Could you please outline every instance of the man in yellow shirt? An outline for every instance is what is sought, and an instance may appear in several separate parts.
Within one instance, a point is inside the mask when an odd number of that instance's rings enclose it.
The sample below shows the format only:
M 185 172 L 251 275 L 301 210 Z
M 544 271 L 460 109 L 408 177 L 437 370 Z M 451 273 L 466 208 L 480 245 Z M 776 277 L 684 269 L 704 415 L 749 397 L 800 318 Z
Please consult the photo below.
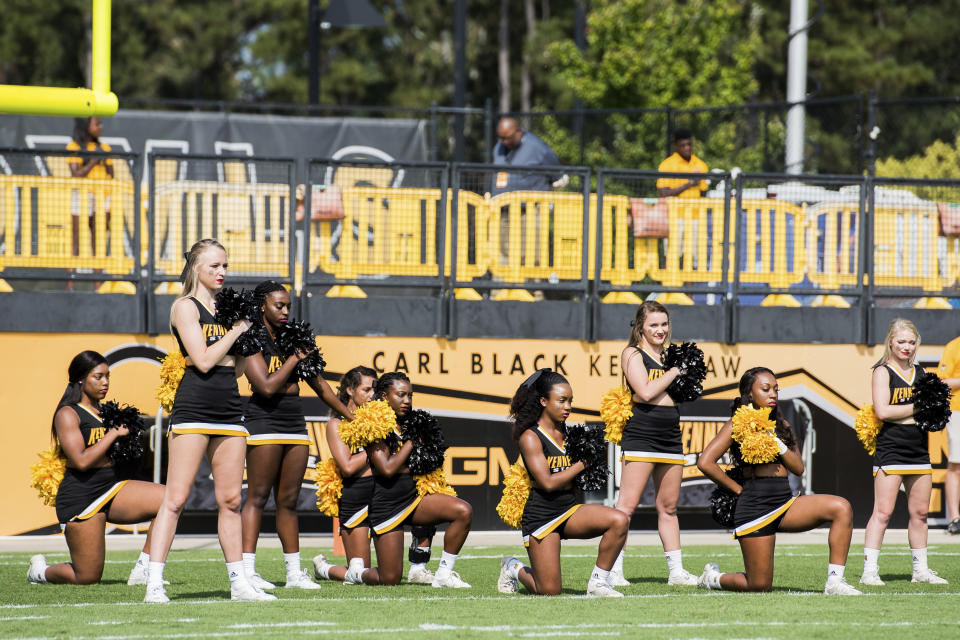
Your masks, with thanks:
M 680 173 L 708 173 L 708 167 L 705 162 L 692 153 L 692 132 L 688 129 L 679 129 L 674 132 L 674 146 L 675 152 L 661 163 L 658 168 L 659 172 Z M 699 179 L 667 178 L 659 178 L 656 184 L 659 197 L 666 197 L 699 198 L 708 187 L 708 181 Z
M 960 338 L 956 338 L 946 345 L 937 370 L 938 374 L 954 393 L 951 399 L 951 417 L 947 425 L 948 447 L 948 466 L 945 479 L 945 491 L 946 509 L 949 521 L 947 532 L 953 535 L 960 534 L 960 393 L 956 393 L 960 385 Z

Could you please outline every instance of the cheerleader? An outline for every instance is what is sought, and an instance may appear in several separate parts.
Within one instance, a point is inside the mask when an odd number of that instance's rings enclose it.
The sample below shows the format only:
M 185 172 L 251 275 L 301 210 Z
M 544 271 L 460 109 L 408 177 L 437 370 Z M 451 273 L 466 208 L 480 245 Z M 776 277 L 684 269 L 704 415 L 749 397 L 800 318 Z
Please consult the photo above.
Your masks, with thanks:
M 314 574 L 317 579 L 329 579 L 343 581 L 348 568 L 355 567 L 356 572 L 370 567 L 370 531 L 368 514 L 374 486 L 373 474 L 365 450 L 359 447 L 352 451 L 341 439 L 338 431 L 342 417 L 334 417 L 329 420 L 326 427 L 326 439 L 333 458 L 343 479 L 343 487 L 338 507 L 340 531 L 348 561 L 348 567 L 331 565 L 321 553 L 313 558 Z M 363 366 L 357 366 L 346 372 L 342 377 L 338 391 L 338 399 L 352 412 L 373 398 L 375 385 L 377 381 L 376 370 Z
M 637 310 L 628 345 L 621 354 L 621 368 L 633 395 L 633 414 L 624 428 L 621 444 L 623 465 L 616 508 L 631 518 L 652 475 L 654 486 L 659 532 L 668 568 L 668 585 L 697 585 L 697 577 L 683 569 L 677 508 L 685 459 L 681 439 L 678 409 L 666 390 L 681 372 L 675 367 L 666 370 L 662 363 L 663 351 L 670 339 L 671 329 L 669 313 L 663 305 L 654 301 L 645 301 Z M 624 554 L 621 550 L 610 574 L 610 583 L 615 586 L 625 586 L 630 583 L 624 578 L 623 563 Z
M 865 530 L 863 573 L 859 582 L 872 586 L 884 586 L 879 576 L 878 558 L 885 531 L 894 508 L 901 485 L 906 492 L 909 517 L 908 535 L 913 565 L 911 582 L 948 584 L 927 566 L 927 518 L 932 486 L 931 469 L 927 433 L 916 426 L 914 418 L 913 385 L 925 371 L 914 361 L 921 338 L 912 322 L 898 317 L 890 324 L 881 359 L 874 365 L 872 377 L 872 396 L 874 411 L 882 426 L 877 437 L 874 461 L 874 508 Z
M 245 408 L 244 425 L 250 434 L 247 438 L 247 497 L 241 513 L 244 569 L 249 583 L 261 589 L 272 589 L 276 586 L 262 578 L 255 570 L 256 551 L 263 509 L 273 489 L 276 506 L 276 528 L 281 542 L 286 573 L 286 588 L 319 589 L 320 585 L 312 581 L 305 570 L 301 570 L 297 505 L 308 457 L 310 444 L 299 394 L 299 384 L 294 372 L 296 366 L 307 354 L 297 353 L 285 358 L 276 346 L 277 333 L 288 320 L 291 301 L 289 294 L 282 285 L 274 281 L 264 281 L 255 288 L 255 298 L 260 303 L 263 350 L 246 358 L 245 372 L 253 391 Z M 337 413 L 352 416 L 321 377 L 305 381 Z
M 444 536 L 444 548 L 438 569 L 431 583 L 433 587 L 470 588 L 453 569 L 458 555 L 466 539 L 472 520 L 472 508 L 465 500 L 442 494 L 418 495 L 414 479 L 406 463 L 413 449 L 413 441 L 407 441 L 393 449 L 387 441 L 381 440 L 369 445 L 366 450 L 373 471 L 374 489 L 369 511 L 369 517 L 379 567 L 364 570 L 355 565 L 348 568 L 344 581 L 352 584 L 397 585 L 401 581 L 403 561 L 403 525 L 430 526 L 442 523 L 449 523 Z M 400 372 L 384 374 L 377 382 L 375 397 L 386 401 L 398 416 L 406 414 L 412 406 L 412 386 L 406 375 Z
M 236 339 L 252 326 L 248 320 L 237 321 L 228 331 L 214 320 L 215 293 L 221 289 L 227 268 L 226 251 L 216 240 L 206 239 L 195 243 L 186 255 L 186 264 L 182 276 L 183 292 L 171 307 L 171 331 L 188 363 L 177 390 L 170 419 L 169 457 L 166 488 L 162 504 L 155 521 L 145 603 L 169 603 L 163 584 L 164 564 L 175 534 L 178 521 L 191 490 L 203 456 L 207 456 L 211 468 L 218 511 L 218 534 L 230 581 L 231 599 L 251 601 L 276 600 L 274 596 L 250 584 L 243 569 L 240 506 L 247 431 L 243 424 L 243 407 L 236 381 L 243 369 L 243 358 L 229 354 Z
M 43 555 L 35 555 L 29 560 L 28 579 L 30 583 L 93 584 L 101 580 L 105 558 L 105 523 L 134 524 L 152 520 L 160 507 L 164 490 L 162 485 L 129 479 L 112 465 L 107 454 L 113 442 L 129 433 L 126 427 L 105 429 L 100 418 L 100 402 L 108 393 L 110 376 L 107 361 L 100 353 L 84 350 L 73 358 L 68 369 L 69 383 L 55 411 L 52 426 L 52 437 L 60 453 L 66 460 L 66 468 L 56 496 L 55 508 L 58 520 L 63 528 L 71 562 L 47 566 Z M 153 530 L 151 523 L 142 552 L 128 579 L 128 584 L 145 584 Z
M 500 593 L 515 593 L 520 582 L 532 594 L 559 595 L 562 585 L 560 551 L 562 539 L 586 539 L 601 536 L 596 564 L 588 581 L 586 595 L 594 597 L 624 597 L 608 583 L 609 573 L 626 540 L 629 518 L 620 511 L 597 504 L 583 504 L 578 501 L 573 485 L 575 477 L 586 468 L 583 462 L 571 463 L 566 451 L 565 421 L 571 411 L 573 394 L 570 385 L 563 376 L 549 369 L 540 369 L 527 379 L 518 389 L 511 402 L 510 412 L 514 422 L 513 437 L 518 442 L 522 458 L 533 484 L 523 510 L 521 529 L 531 566 L 525 566 L 515 557 L 503 558 L 497 587 Z
M 775 421 L 775 444 L 779 452 L 771 463 L 747 464 L 739 445 L 733 438 L 733 421 L 727 421 L 712 441 L 705 447 L 698 460 L 699 469 L 718 485 L 739 496 L 734 515 L 734 536 L 740 543 L 745 573 L 720 573 L 717 563 L 708 563 L 698 581 L 700 588 L 739 591 L 770 591 L 773 581 L 775 537 L 776 532 L 804 532 L 828 523 L 829 564 L 824 593 L 830 595 L 862 595 L 859 591 L 845 582 L 844 571 L 852 533 L 852 508 L 845 498 L 829 495 L 792 496 L 787 473 L 802 474 L 804 467 L 793 433 L 788 423 L 778 415 L 777 408 L 779 386 L 772 371 L 761 366 L 746 371 L 739 383 L 739 396 L 734 402 L 734 410 L 745 405 L 771 409 L 769 418 Z M 738 484 L 722 470 L 716 461 L 729 449 L 736 465 L 743 470 L 743 484 Z

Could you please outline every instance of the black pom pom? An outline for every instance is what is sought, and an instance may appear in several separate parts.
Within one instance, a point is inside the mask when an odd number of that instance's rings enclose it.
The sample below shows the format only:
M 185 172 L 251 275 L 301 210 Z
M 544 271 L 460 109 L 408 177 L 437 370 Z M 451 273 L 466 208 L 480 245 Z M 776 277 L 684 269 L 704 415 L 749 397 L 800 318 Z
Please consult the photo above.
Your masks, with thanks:
M 713 518 L 717 523 L 726 528 L 734 528 L 734 517 L 736 506 L 739 496 L 718 485 L 710 495 L 711 514 Z M 727 476 L 739 484 L 743 484 L 743 472 L 741 467 L 733 467 L 726 472 Z
M 607 444 L 604 438 L 604 425 L 596 423 L 590 424 L 566 424 L 566 450 L 572 463 L 582 461 L 587 468 L 576 477 L 577 484 L 582 490 L 595 491 L 606 487 L 609 473 L 607 462 Z
M 261 323 L 255 322 L 252 327 L 238 337 L 229 353 L 245 357 L 253 355 L 264 350 L 267 344 L 268 336 L 264 327 Z
M 413 475 L 423 475 L 434 471 L 442 466 L 446 447 L 440 425 L 437 419 L 429 413 L 422 410 L 412 409 L 398 419 L 398 424 L 404 441 L 413 441 L 414 447 L 408 459 L 408 465 Z
M 295 374 L 299 380 L 308 380 L 318 377 L 323 371 L 326 364 L 316 344 L 314 333 L 309 323 L 294 320 L 290 320 L 278 331 L 276 343 L 278 348 L 285 357 L 289 357 L 297 351 L 310 352 L 308 356 L 299 362 L 295 368 Z
M 121 407 L 115 402 L 111 401 L 100 404 L 100 414 L 103 425 L 106 429 L 125 427 L 129 430 L 129 434 L 116 439 L 111 445 L 107 452 L 107 457 L 120 472 L 125 475 L 131 475 L 137 471 L 145 451 L 144 441 L 145 426 L 137 408 L 132 406 Z
M 239 320 L 248 320 L 252 322 L 259 322 L 260 311 L 252 291 L 244 290 L 237 291 L 229 287 L 221 289 L 216 296 L 216 312 L 214 316 L 216 322 L 229 329 Z
M 951 416 L 950 403 L 951 392 L 948 386 L 936 375 L 928 372 L 923 372 L 914 385 L 913 397 L 914 409 L 914 418 L 918 427 L 929 432 L 936 432 L 945 428 Z
M 706 370 L 703 351 L 693 342 L 684 342 L 678 345 L 672 344 L 668 346 L 664 355 L 664 368 L 669 369 L 676 366 L 682 373 L 668 386 L 667 393 L 675 403 L 688 402 L 695 400 L 701 396 L 703 391 L 702 384 L 706 376 Z

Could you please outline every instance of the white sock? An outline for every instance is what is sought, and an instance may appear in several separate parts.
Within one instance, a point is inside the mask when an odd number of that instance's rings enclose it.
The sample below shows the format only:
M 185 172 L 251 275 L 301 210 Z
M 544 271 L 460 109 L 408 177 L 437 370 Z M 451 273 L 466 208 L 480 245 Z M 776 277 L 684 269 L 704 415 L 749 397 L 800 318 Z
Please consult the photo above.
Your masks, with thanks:
M 410 563 L 410 572 L 412 573 L 417 571 L 426 570 L 426 563 Z
M 299 551 L 292 553 L 282 553 L 287 575 L 289 576 L 300 573 L 301 569 L 301 563 L 300 554 Z
M 165 564 L 164 562 L 155 562 L 151 561 L 148 563 L 147 580 L 147 585 L 157 585 L 162 586 L 163 582 L 163 575 Z
M 669 574 L 672 575 L 683 571 L 682 560 L 682 551 L 678 549 L 679 550 L 669 551 L 664 553 L 668 566 Z
M 864 573 L 878 573 L 878 561 L 880 550 L 864 547 Z
M 364 568 L 364 563 L 363 558 L 353 558 L 349 559 L 348 566 L 349 570 L 355 568 L 362 569 Z
M 509 565 L 508 564 L 507 570 L 512 579 L 518 579 L 519 573 L 525 565 L 519 560 L 516 560 Z
M 450 554 L 443 550 L 441 557 L 438 569 L 438 571 L 443 570 L 452 571 L 458 556 L 455 554 Z
M 911 548 L 911 552 L 913 565 L 913 572 L 924 571 L 928 569 L 927 558 L 927 548 L 915 549 Z
M 150 557 L 148 553 L 141 551 L 141 552 L 135 566 L 140 566 L 147 567 L 150 562 Z
M 241 579 L 246 579 L 244 561 L 237 561 L 235 562 L 227 562 L 226 565 L 228 575 L 231 585 Z
M 841 581 L 844 577 L 845 565 L 841 565 L 829 563 L 828 566 L 828 574 L 827 581 L 835 580 L 839 579 Z
M 611 570 L 611 572 L 617 573 L 621 575 L 623 574 L 623 564 L 625 555 L 624 550 L 621 550 L 617 557 Z
M 592 572 L 590 577 L 590 581 L 596 581 L 607 582 L 610 572 L 609 570 L 604 570 L 595 565 Z
M 256 573 L 255 566 L 256 553 L 242 553 L 242 562 L 243 568 L 247 575 L 251 576 Z
M 708 577 L 707 582 L 708 589 L 713 590 L 722 590 L 722 587 L 720 583 L 720 578 L 723 574 L 718 572 Z

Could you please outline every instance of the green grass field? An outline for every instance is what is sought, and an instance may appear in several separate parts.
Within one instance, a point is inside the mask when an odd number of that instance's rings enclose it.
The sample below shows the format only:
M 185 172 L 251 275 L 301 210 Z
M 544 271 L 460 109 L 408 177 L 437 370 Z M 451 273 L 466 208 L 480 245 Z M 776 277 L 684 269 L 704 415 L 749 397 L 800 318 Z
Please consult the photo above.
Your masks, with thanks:
M 434 589 L 426 584 L 371 588 L 324 581 L 321 591 L 277 589 L 278 603 L 231 603 L 222 557 L 218 551 L 174 551 L 166 569 L 171 605 L 142 605 L 144 588 L 124 584 L 137 552 L 109 552 L 102 585 L 83 587 L 28 584 L 25 577 L 29 553 L 0 553 L 0 638 L 88 638 L 92 640 L 139 640 L 168 638 L 303 637 L 389 638 L 604 637 L 647 638 L 853 638 L 958 638 L 960 628 L 960 548 L 950 544 L 930 547 L 930 565 L 953 584 L 940 586 L 911 584 L 909 551 L 892 545 L 881 555 L 881 574 L 888 585 L 866 589 L 864 598 L 823 596 L 822 591 L 826 568 L 826 546 L 816 545 L 779 546 L 772 594 L 735 594 L 665 586 L 665 563 L 659 547 L 630 547 L 625 572 L 633 584 L 622 589 L 626 599 L 589 599 L 582 596 L 595 558 L 595 547 L 566 546 L 563 554 L 564 594 L 554 598 L 498 594 L 495 587 L 501 555 L 520 552 L 520 548 L 467 546 L 457 563 L 457 570 L 474 588 L 467 590 Z M 723 546 L 685 546 L 685 567 L 697 574 L 710 559 L 718 561 L 722 570 L 742 570 L 739 548 L 733 543 Z M 283 582 L 282 558 L 279 549 L 264 549 L 258 553 L 258 569 L 267 580 Z M 855 585 L 861 568 L 860 547 L 852 548 L 847 580 Z M 306 547 L 302 551 L 305 567 L 319 549 Z M 67 559 L 63 552 L 46 554 L 50 564 Z M 435 547 L 430 569 L 435 569 L 440 547 Z

